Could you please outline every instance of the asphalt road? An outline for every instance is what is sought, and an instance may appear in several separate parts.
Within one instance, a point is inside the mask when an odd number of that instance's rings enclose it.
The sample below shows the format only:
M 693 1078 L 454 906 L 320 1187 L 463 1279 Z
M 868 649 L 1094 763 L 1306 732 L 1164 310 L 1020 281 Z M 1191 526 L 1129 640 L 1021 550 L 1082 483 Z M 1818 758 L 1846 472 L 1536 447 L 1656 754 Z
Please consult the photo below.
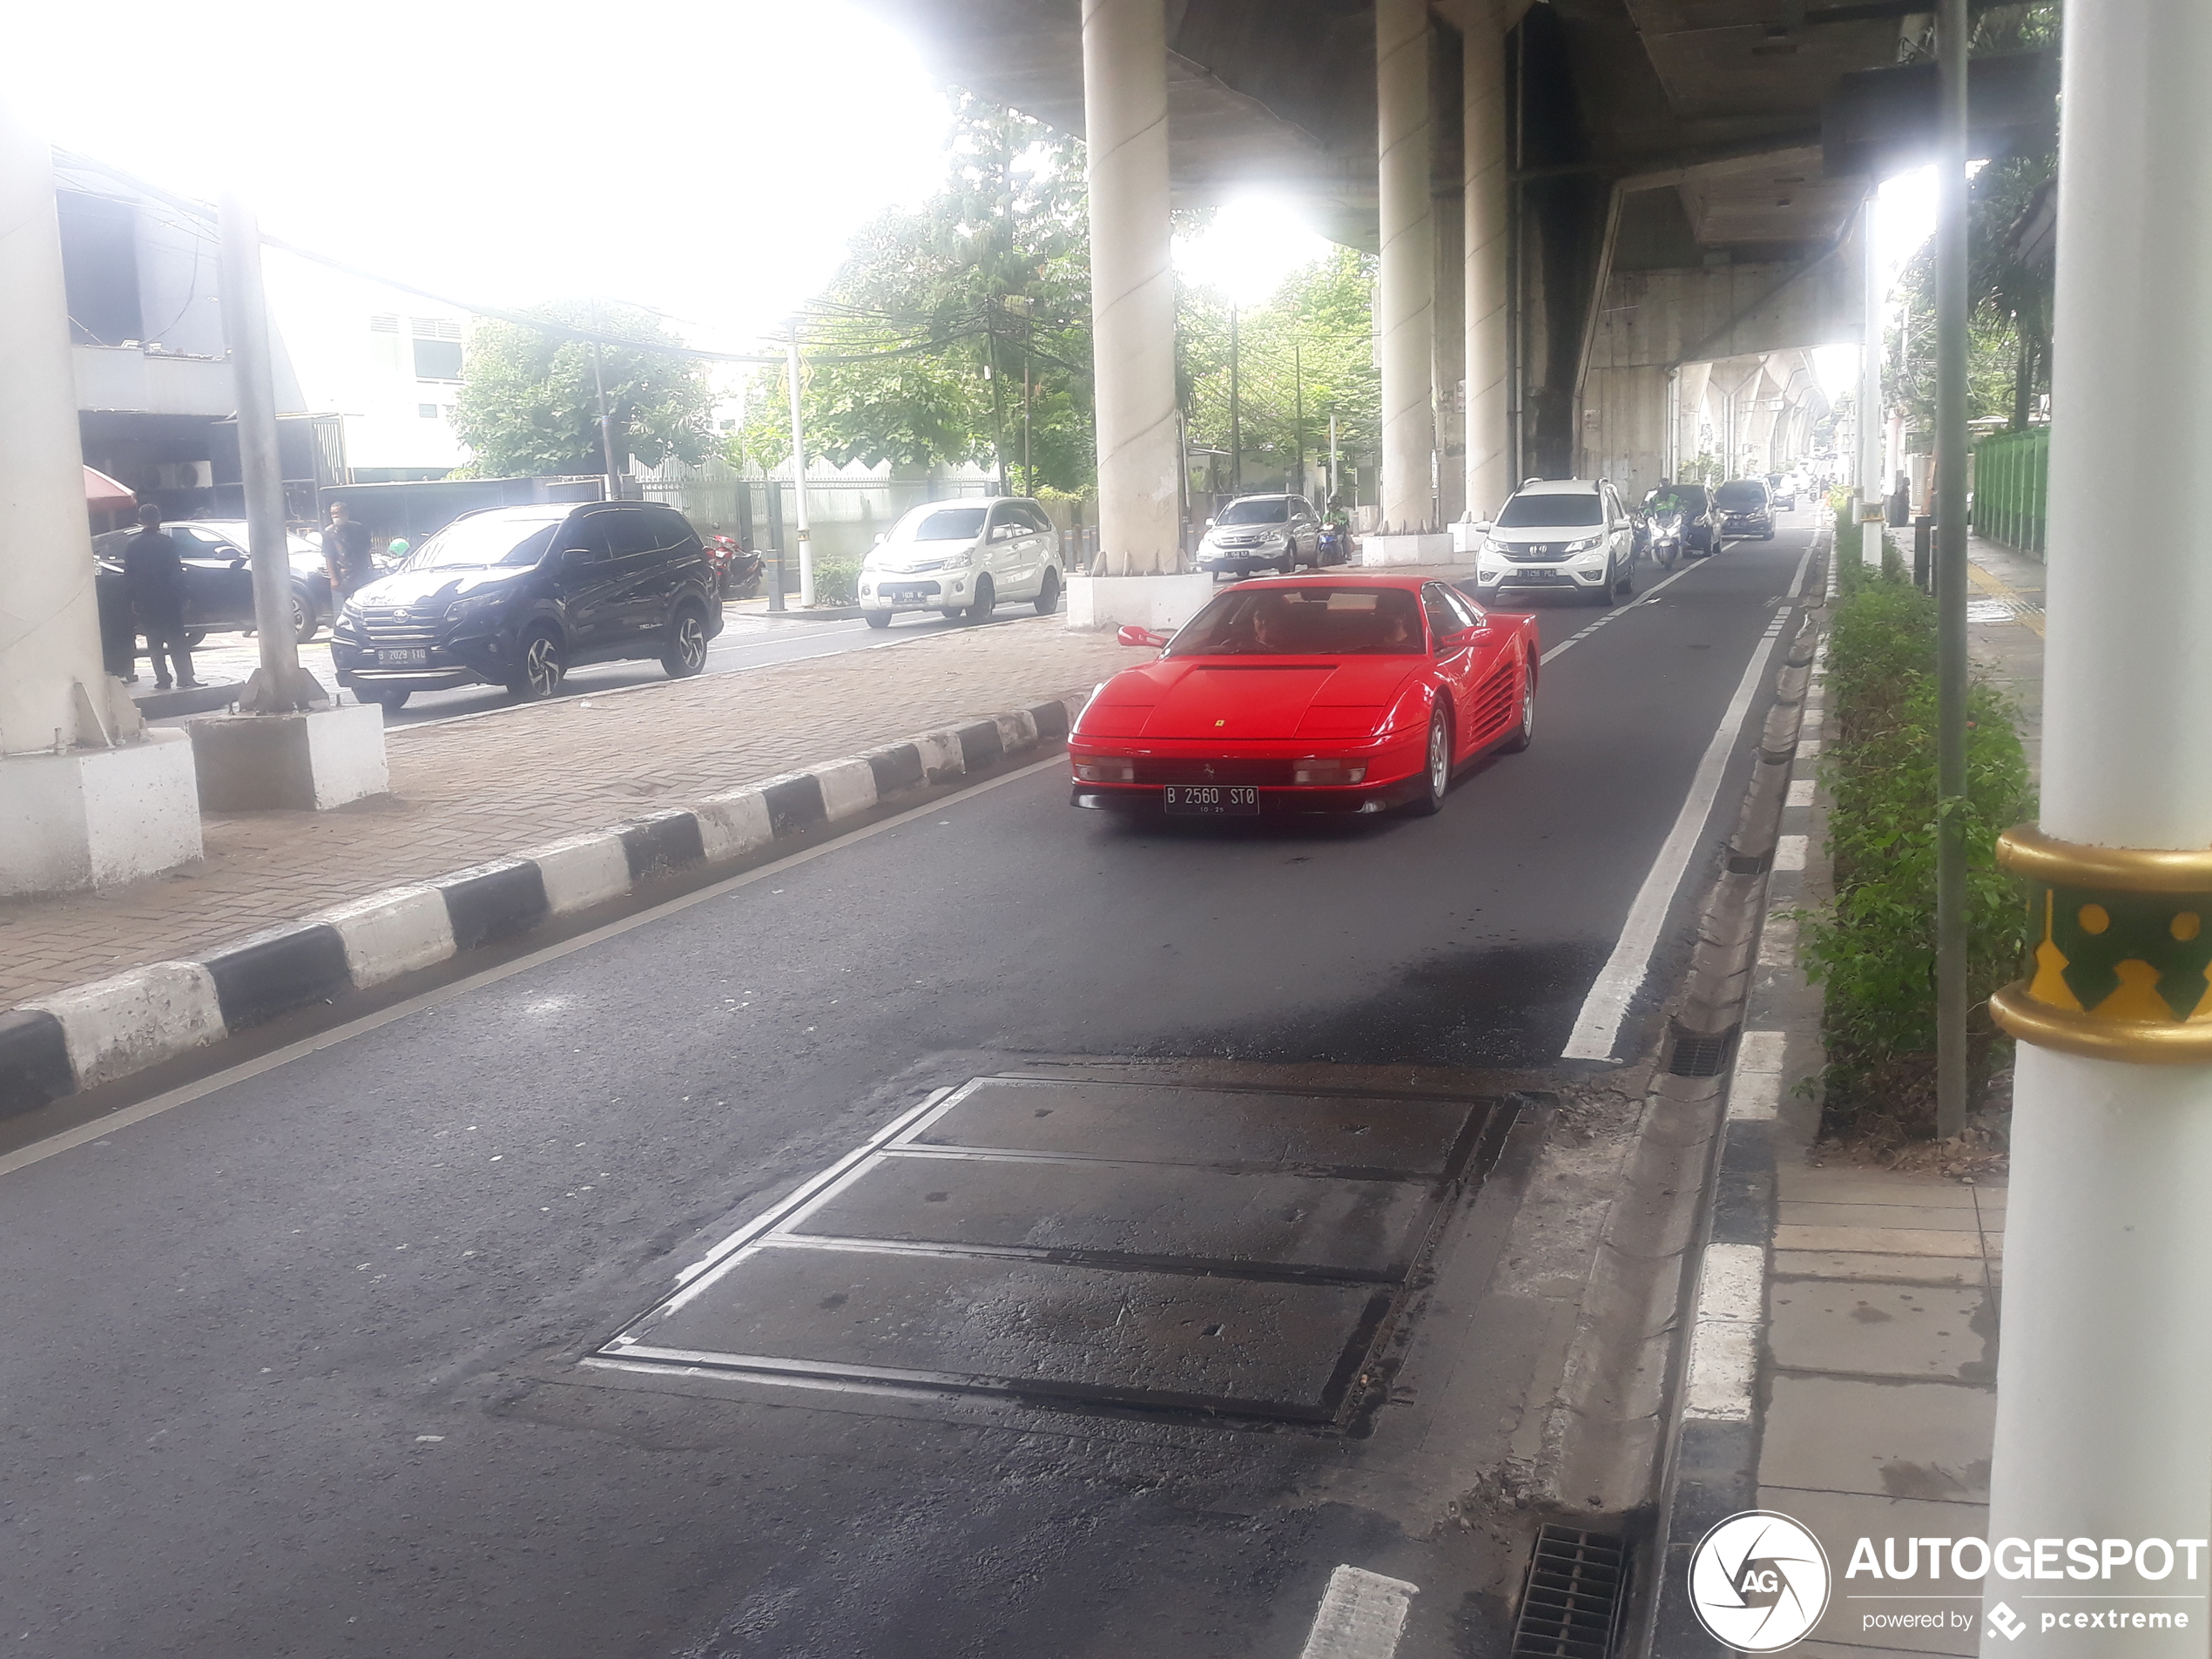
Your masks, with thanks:
M 0 1513 L 0 1640 L 16 1656 L 865 1656 L 880 1658 L 1297 1655 L 1332 1567 L 1349 1561 L 1421 1585 L 1400 1655 L 1501 1654 L 1514 1549 L 1464 1520 L 1521 1420 L 1538 1333 L 1491 1282 L 1531 1144 L 1518 1132 L 1494 1177 L 1446 1226 L 1391 1398 L 1348 1435 L 856 1393 L 638 1384 L 577 1362 L 668 1291 L 679 1268 L 936 1088 L 1048 1055 L 1150 1058 L 1259 1082 L 1446 1078 L 1478 1091 L 1569 1073 L 1557 1055 L 1809 539 L 1802 515 L 1773 543 L 1738 545 L 1622 610 L 1543 608 L 1546 667 L 1534 749 L 1474 767 L 1436 819 L 1319 824 L 1130 825 L 1069 808 L 1063 766 L 1048 762 L 330 1034 L 302 1056 L 233 1077 L 171 1110 L 0 1177 L 10 1217 L 0 1298 L 9 1450 Z M 1750 758 L 1744 745 L 1653 967 L 1662 989 L 1688 960 L 1689 902 L 1714 867 Z

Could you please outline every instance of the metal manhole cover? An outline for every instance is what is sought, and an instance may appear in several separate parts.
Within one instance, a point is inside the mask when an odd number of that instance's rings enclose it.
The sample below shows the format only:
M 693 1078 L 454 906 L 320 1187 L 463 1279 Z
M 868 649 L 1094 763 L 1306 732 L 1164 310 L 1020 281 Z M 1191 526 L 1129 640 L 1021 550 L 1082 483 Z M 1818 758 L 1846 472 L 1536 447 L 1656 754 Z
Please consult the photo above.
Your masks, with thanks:
M 1010 1076 L 978 1078 L 919 1109 L 709 1254 L 671 1297 L 624 1328 L 594 1356 L 631 1366 L 700 1368 L 761 1379 L 926 1388 L 1317 1422 L 1337 1416 L 1397 1305 L 1426 1242 L 1459 1184 L 1487 1168 L 1514 1114 L 1499 1100 L 1287 1092 L 1096 1080 Z

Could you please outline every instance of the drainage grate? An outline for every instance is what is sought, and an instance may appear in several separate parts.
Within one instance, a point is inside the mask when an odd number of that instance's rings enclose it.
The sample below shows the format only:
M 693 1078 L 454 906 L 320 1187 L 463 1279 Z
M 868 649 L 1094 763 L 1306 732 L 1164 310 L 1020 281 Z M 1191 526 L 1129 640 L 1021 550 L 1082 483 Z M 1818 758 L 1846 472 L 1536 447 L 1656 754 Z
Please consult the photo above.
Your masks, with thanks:
M 1734 1025 L 1717 1034 L 1691 1033 L 1676 1027 L 1667 1070 L 1673 1076 L 1710 1077 L 1719 1076 L 1728 1066 L 1737 1029 Z
M 1515 1659 L 1610 1659 L 1625 1598 L 1628 1550 L 1622 1538 L 1548 1523 L 1541 1528 L 1535 1543 L 1510 1654 Z
M 1726 867 L 1728 873 L 1735 874 L 1758 874 L 1766 873 L 1770 867 L 1772 856 L 1770 853 L 1756 856 L 1740 853 L 1730 853 Z

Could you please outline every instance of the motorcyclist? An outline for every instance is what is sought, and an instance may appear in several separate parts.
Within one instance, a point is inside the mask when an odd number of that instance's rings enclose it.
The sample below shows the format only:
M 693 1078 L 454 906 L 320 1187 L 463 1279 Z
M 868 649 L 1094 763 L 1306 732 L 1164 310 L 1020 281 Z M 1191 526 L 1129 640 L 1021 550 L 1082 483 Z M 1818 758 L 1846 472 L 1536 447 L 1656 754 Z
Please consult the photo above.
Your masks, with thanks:
M 1689 551 L 1696 535 L 1690 523 L 1703 505 L 1686 488 L 1662 480 L 1645 498 L 1644 511 L 1650 530 L 1651 553 L 1663 563 L 1671 564 L 1676 556 Z M 1675 544 L 1675 553 L 1662 553 L 1662 543 L 1671 538 Z

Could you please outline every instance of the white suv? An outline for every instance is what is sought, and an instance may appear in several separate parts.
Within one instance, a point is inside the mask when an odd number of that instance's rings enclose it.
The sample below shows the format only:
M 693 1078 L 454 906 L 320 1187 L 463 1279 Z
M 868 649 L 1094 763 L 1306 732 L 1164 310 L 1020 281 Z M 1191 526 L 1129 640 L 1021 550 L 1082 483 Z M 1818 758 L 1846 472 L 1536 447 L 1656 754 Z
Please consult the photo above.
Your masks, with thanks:
M 1476 583 L 1480 597 L 1488 601 L 1507 588 L 1573 590 L 1606 605 L 1631 583 L 1635 533 L 1633 522 L 1609 482 L 1581 480 L 1527 481 L 1512 495 L 1493 523 L 1475 527 L 1485 533 L 1479 551 Z
M 1028 600 L 1041 615 L 1055 610 L 1065 580 L 1058 534 L 1042 506 L 1028 498 L 983 498 L 934 502 L 912 509 L 867 554 L 857 591 L 868 626 L 885 629 L 897 611 L 935 609 L 949 618 L 984 619 L 1000 602 Z

